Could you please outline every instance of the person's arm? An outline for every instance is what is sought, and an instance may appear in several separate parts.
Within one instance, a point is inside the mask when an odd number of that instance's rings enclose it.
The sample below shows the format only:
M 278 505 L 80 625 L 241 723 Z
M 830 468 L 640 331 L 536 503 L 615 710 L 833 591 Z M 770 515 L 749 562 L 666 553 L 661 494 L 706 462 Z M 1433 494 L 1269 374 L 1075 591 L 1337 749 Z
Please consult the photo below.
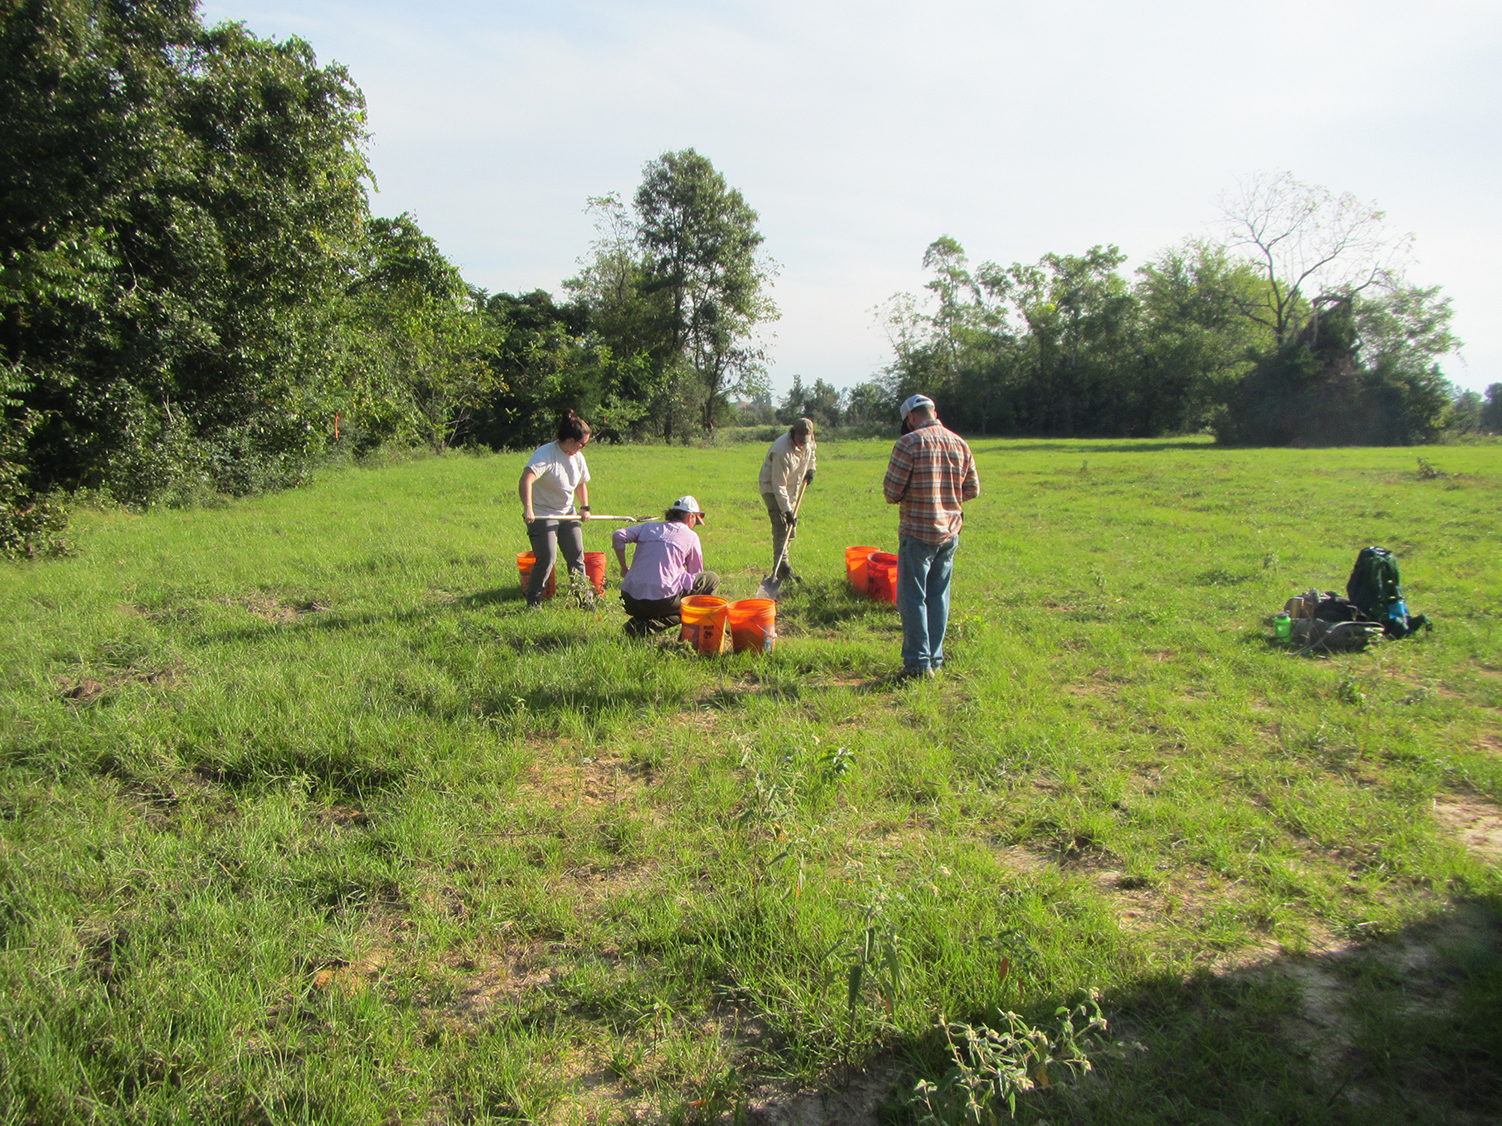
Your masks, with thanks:
M 977 470 L 973 456 L 967 458 L 967 469 L 962 488 L 962 496 L 964 500 L 973 500 L 979 495 L 980 489 Z
M 884 497 L 889 504 L 899 504 L 903 500 L 911 478 L 912 462 L 908 452 L 900 441 L 894 447 L 883 482 Z
M 635 541 L 636 537 L 633 533 L 635 525 L 616 530 L 612 535 L 612 545 L 619 564 L 622 577 L 625 577 L 629 570 L 625 548 L 627 543 Z
M 792 517 L 794 504 L 789 492 L 794 480 L 798 458 L 795 451 L 782 454 L 774 464 L 775 490 L 781 509 L 785 516 Z
M 530 465 L 523 469 L 519 482 L 518 494 L 523 506 L 524 521 L 530 524 L 535 521 L 535 514 L 533 510 L 532 487 L 537 475 L 535 469 Z
M 586 521 L 590 519 L 588 490 L 587 481 L 581 480 L 580 484 L 576 487 L 575 492 L 576 507 L 579 509 L 582 520 Z

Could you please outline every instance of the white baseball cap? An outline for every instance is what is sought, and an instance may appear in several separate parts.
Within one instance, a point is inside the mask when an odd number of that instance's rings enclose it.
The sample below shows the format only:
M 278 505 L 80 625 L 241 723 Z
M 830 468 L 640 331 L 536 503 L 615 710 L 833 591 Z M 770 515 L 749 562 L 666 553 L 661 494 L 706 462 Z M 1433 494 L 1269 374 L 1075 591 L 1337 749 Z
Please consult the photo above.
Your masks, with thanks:
M 691 495 L 684 495 L 673 502 L 670 507 L 673 510 L 694 514 L 702 515 L 702 511 L 695 497 Z
M 934 408 L 933 400 L 922 394 L 915 394 L 902 403 L 900 409 L 900 416 L 903 421 L 907 419 L 910 412 L 915 409 L 921 407 Z

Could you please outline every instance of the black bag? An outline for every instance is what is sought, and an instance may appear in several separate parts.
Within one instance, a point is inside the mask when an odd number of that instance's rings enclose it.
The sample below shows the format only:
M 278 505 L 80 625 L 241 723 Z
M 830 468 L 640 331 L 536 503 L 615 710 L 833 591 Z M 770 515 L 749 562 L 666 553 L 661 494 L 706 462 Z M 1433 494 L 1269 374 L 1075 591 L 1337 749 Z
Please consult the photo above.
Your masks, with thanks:
M 1335 591 L 1326 591 L 1314 608 L 1313 619 L 1329 622 L 1343 622 L 1360 620 L 1363 616 L 1355 602 L 1338 596 Z

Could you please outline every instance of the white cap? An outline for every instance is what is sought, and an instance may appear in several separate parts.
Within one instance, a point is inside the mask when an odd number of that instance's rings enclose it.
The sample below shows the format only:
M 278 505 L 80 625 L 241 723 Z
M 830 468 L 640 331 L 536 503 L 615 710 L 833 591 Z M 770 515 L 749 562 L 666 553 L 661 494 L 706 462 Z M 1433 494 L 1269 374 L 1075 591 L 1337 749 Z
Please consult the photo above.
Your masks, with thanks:
M 915 394 L 903 402 L 900 408 L 900 416 L 903 421 L 907 419 L 910 412 L 915 409 L 921 407 L 934 408 L 933 400 L 922 394 Z
M 685 495 L 674 501 L 670 506 L 671 510 L 681 511 L 687 513 L 703 515 L 695 496 L 689 495 Z

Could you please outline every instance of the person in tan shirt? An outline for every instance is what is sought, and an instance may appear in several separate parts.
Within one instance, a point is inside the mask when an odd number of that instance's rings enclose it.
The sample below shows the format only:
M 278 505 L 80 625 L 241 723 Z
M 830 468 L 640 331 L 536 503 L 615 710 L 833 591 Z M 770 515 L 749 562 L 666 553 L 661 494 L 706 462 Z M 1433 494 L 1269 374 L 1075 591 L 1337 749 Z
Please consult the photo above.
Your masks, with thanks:
M 816 465 L 816 446 L 813 421 L 807 418 L 798 418 L 785 434 L 779 436 L 770 446 L 761 468 L 758 481 L 760 491 L 766 504 L 772 528 L 774 578 L 781 580 L 794 576 L 784 556 L 784 547 L 796 529 L 795 511 L 800 490 L 813 482 Z

